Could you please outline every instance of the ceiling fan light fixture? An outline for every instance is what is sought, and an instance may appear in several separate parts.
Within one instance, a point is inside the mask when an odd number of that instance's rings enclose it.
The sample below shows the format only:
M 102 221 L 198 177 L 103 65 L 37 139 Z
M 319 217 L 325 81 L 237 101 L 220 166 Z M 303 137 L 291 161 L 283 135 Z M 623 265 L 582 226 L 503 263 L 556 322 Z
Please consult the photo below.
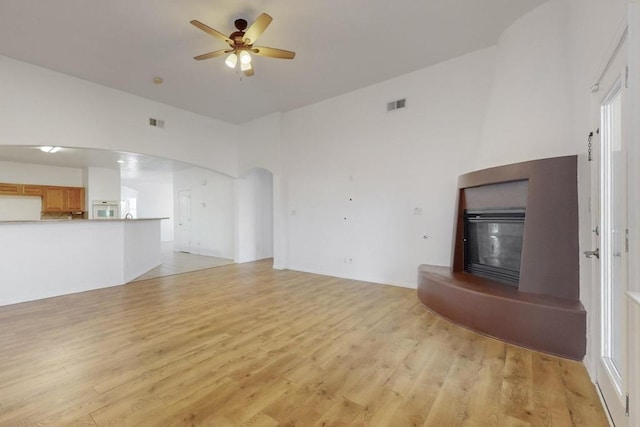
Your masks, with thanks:
M 252 58 L 248 51 L 246 50 L 242 50 L 240 53 L 240 60 L 241 64 L 250 64 L 252 60 Z
M 226 58 L 225 63 L 229 68 L 235 68 L 237 64 L 238 60 L 238 58 L 236 54 L 234 53 L 232 53 Z
M 194 59 L 199 61 L 212 58 L 218 57 L 228 53 L 225 63 L 230 68 L 235 69 L 240 61 L 240 67 L 246 77 L 250 77 L 254 75 L 254 69 L 252 65 L 252 54 L 264 57 L 278 58 L 283 59 L 293 59 L 296 52 L 268 47 L 254 46 L 255 42 L 270 24 L 273 19 L 270 15 L 263 13 L 250 25 L 243 19 L 237 19 L 234 24 L 237 30 L 232 33 L 228 36 L 196 20 L 191 20 L 190 23 L 199 29 L 227 44 L 227 49 L 221 49 L 195 56 Z

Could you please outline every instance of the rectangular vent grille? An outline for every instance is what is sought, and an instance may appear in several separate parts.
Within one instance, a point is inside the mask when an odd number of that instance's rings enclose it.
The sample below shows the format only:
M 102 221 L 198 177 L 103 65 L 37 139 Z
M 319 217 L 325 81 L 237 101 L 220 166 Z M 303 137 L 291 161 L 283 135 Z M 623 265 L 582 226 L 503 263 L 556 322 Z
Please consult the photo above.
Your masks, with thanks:
M 392 111 L 398 109 L 405 108 L 406 106 L 406 98 L 402 99 L 390 102 L 387 103 L 387 111 Z
M 149 118 L 149 125 L 152 126 L 162 128 L 164 128 L 164 121 L 162 120 L 151 118 Z

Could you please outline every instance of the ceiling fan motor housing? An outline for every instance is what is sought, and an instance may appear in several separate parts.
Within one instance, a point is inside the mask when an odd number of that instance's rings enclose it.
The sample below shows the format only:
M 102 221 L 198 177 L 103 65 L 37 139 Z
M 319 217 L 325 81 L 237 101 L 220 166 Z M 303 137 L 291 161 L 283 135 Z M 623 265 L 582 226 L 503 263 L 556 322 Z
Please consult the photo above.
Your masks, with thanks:
M 235 27 L 240 31 L 244 31 L 247 27 L 248 24 L 246 20 L 242 19 L 236 19 L 234 22 Z

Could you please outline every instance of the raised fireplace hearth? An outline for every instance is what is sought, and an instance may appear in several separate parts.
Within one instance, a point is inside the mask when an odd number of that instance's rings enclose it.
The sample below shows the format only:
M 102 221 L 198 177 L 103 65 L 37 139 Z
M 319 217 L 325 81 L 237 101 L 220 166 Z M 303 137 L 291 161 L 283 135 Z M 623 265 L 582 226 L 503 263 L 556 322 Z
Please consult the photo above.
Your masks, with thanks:
M 418 297 L 426 307 L 457 323 L 482 333 L 522 346 L 574 359 L 582 359 L 586 350 L 586 313 L 579 299 L 579 269 L 577 181 L 577 156 L 569 156 L 520 163 L 478 171 L 460 176 L 459 181 L 452 268 L 423 265 L 419 267 Z

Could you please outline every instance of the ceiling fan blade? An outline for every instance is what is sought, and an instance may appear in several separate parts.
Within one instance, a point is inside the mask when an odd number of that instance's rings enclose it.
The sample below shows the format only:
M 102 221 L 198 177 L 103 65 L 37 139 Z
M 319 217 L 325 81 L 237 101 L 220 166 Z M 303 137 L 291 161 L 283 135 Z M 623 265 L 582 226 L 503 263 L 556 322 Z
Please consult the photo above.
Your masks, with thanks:
M 204 24 L 197 20 L 191 20 L 190 23 L 203 31 L 228 43 L 233 46 L 233 41 L 227 36 L 212 28 Z
M 262 56 L 275 58 L 286 59 L 293 59 L 295 56 L 295 52 L 279 49 L 267 47 L 254 47 L 250 50 L 257 55 Z
M 203 60 L 212 58 L 220 56 L 228 52 L 228 50 L 222 49 L 223 50 L 219 50 L 207 53 L 200 55 L 194 57 L 195 60 Z
M 246 31 L 243 37 L 246 44 L 254 44 L 261 34 L 264 32 L 271 22 L 273 18 L 269 15 L 263 12 L 251 25 Z

